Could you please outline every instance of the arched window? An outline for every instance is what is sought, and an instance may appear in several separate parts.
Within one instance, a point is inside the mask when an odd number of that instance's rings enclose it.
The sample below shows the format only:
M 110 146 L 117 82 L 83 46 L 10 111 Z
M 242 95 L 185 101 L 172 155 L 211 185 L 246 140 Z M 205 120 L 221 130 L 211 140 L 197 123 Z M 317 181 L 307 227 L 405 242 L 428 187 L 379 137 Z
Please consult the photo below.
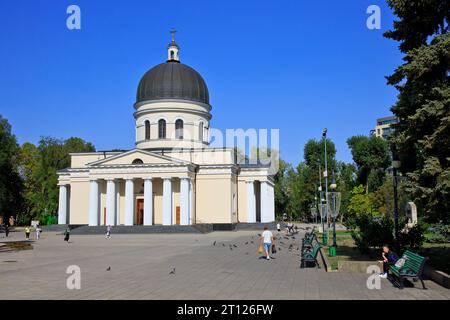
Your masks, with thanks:
M 150 122 L 151 121 L 147 120 L 145 122 L 145 140 L 150 140 Z
M 171 50 L 170 53 L 171 60 L 174 60 L 174 56 L 175 58 L 174 54 L 175 55 L 173 50 Z
M 205 123 L 201 122 L 199 124 L 199 141 L 203 142 L 203 138 L 204 124 Z
M 143 161 L 141 159 L 137 158 L 138 159 L 134 159 L 132 162 L 133 165 L 139 164 L 143 164 Z
M 179 119 L 175 121 L 175 133 L 176 139 L 183 139 L 183 129 L 184 125 L 183 120 Z
M 166 137 L 166 121 L 164 119 L 160 119 L 158 122 L 158 135 L 159 139 L 165 139 Z

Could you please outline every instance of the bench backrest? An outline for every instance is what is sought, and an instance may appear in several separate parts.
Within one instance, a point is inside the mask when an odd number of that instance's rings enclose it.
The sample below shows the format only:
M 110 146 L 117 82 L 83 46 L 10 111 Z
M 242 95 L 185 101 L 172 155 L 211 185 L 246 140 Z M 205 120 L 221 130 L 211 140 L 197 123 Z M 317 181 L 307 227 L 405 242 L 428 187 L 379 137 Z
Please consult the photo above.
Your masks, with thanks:
M 410 269 L 417 273 L 422 270 L 423 266 L 426 261 L 426 258 L 419 255 L 411 251 L 407 250 L 408 251 L 405 251 L 403 255 L 407 258 L 406 259 L 404 266 L 405 267 Z
M 315 243 L 312 253 L 312 256 L 316 257 L 317 254 L 320 248 L 321 247 L 319 243 Z

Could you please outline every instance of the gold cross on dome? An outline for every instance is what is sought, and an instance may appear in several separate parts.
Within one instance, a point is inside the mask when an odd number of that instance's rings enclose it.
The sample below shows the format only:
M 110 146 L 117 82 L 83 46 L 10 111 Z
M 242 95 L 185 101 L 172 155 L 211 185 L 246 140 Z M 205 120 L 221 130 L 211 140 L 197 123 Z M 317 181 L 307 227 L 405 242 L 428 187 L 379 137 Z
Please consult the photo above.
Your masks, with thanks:
M 172 42 L 175 42 L 175 33 L 178 31 L 174 28 L 173 27 L 170 31 L 172 39 Z

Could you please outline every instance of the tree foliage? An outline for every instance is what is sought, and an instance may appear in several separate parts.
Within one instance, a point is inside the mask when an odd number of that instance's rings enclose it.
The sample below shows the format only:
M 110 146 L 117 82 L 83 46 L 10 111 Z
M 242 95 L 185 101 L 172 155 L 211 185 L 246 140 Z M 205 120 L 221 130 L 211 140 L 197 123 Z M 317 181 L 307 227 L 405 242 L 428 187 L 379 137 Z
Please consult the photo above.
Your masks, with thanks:
M 58 207 L 58 199 L 59 191 L 57 186 L 58 180 L 57 171 L 69 167 L 70 167 L 70 153 L 75 152 L 90 152 L 95 150 L 93 145 L 79 138 L 70 138 L 66 140 L 61 140 L 49 137 L 43 137 L 39 142 L 38 146 L 28 143 L 24 143 L 21 148 L 21 169 L 24 179 L 24 196 L 27 209 L 22 217 L 22 222 L 25 223 L 32 219 L 45 220 L 47 216 L 56 214 Z
M 392 112 L 398 116 L 400 120 L 393 136 L 393 141 L 397 146 L 402 164 L 401 170 L 409 177 L 408 190 L 427 219 L 431 221 L 448 220 L 450 209 L 450 101 L 449 75 L 450 51 L 450 37 L 448 33 L 450 18 L 450 2 L 437 0 L 388 0 L 388 4 L 399 18 L 394 24 L 393 30 L 386 32 L 384 36 L 400 42 L 400 49 L 405 55 L 403 64 L 397 68 L 393 74 L 387 78 L 389 84 L 395 86 L 399 92 L 397 102 L 392 108 Z
M 390 163 L 390 159 L 388 143 L 383 139 L 373 136 L 369 137 L 365 136 L 353 136 L 346 141 L 351 150 L 353 159 L 358 169 L 358 183 L 359 183 L 365 186 L 365 192 L 368 193 L 376 190 L 383 184 L 382 179 L 385 174 L 386 169 Z
M 18 164 L 20 157 L 20 149 L 16 139 L 11 130 L 11 126 L 7 120 L 0 115 L 0 215 L 6 219 L 10 216 L 14 216 L 23 210 L 22 203 L 23 204 L 21 191 L 22 187 L 22 180 L 19 171 Z

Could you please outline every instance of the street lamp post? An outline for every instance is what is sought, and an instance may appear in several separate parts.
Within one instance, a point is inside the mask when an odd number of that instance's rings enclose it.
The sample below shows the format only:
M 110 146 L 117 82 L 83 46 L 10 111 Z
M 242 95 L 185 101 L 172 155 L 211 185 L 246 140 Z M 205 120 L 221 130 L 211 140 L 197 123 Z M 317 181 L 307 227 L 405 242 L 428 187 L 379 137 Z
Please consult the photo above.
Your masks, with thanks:
M 323 132 L 324 150 L 325 156 L 324 154 L 325 160 L 325 169 L 324 173 L 325 181 L 325 193 L 326 207 L 325 205 L 326 210 L 325 212 L 326 214 L 328 227 L 329 229 L 329 221 L 328 202 L 328 181 L 327 162 L 327 147 L 326 149 L 327 141 L 327 128 L 324 128 Z M 323 241 L 325 245 L 328 241 L 328 235 L 327 233 L 326 238 L 324 235 Z M 328 228 L 327 231 L 328 232 Z
M 399 217 L 398 206 L 398 202 L 397 181 L 398 183 L 397 174 L 397 170 L 401 167 L 401 163 L 397 154 L 395 145 L 393 143 L 392 148 L 392 160 L 393 178 L 393 182 L 394 204 L 394 219 L 395 239 L 395 243 L 396 251 L 398 252 L 400 251 L 399 234 Z
M 337 248 L 336 235 L 336 228 L 335 224 L 336 216 L 336 193 L 335 191 L 337 187 L 334 177 L 333 176 L 333 181 L 331 185 L 330 184 L 330 189 L 333 191 L 331 192 L 332 200 L 331 198 L 332 204 L 332 218 L 333 236 L 333 247 Z

